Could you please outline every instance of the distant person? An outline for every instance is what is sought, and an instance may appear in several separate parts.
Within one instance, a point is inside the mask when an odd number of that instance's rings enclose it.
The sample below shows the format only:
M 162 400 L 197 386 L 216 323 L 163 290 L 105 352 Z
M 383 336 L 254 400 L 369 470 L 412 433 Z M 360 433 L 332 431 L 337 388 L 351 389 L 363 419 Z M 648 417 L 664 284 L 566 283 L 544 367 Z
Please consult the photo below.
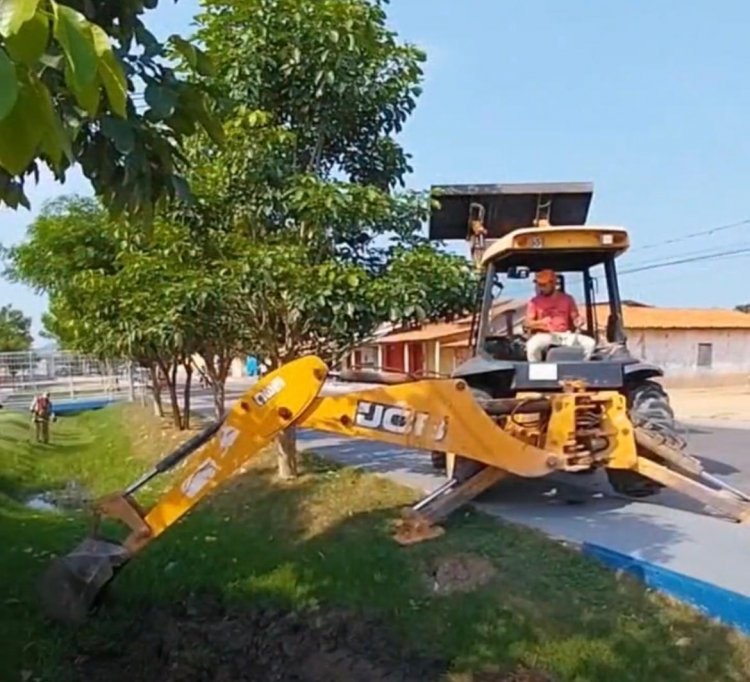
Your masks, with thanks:
M 52 412 L 53 408 L 49 393 L 48 391 L 36 396 L 31 402 L 30 409 L 35 426 L 36 442 L 49 443 L 49 423 L 52 416 Z
M 527 357 L 529 362 L 542 362 L 543 352 L 553 345 L 564 346 L 579 346 L 583 349 L 585 359 L 589 359 L 595 350 L 596 341 L 589 336 L 579 333 L 584 324 L 573 297 L 564 292 L 557 290 L 557 276 L 553 270 L 542 270 L 534 277 L 538 293 L 528 303 L 525 325 L 532 334 L 527 343 Z
M 248 376 L 253 377 L 257 376 L 259 372 L 258 361 L 255 356 L 248 356 L 246 359 L 246 371 Z

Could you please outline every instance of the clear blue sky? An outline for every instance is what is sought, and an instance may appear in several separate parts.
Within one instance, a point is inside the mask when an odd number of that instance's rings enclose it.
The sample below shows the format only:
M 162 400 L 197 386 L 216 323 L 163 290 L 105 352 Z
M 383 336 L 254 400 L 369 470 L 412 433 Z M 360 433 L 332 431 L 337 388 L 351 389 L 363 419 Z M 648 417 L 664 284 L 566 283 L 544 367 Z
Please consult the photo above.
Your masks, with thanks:
M 414 157 L 415 171 L 408 183 L 415 188 L 440 183 L 593 180 L 595 191 L 590 223 L 625 225 L 630 231 L 634 249 L 622 262 L 621 269 L 672 258 L 750 246 L 750 225 L 724 230 L 703 238 L 681 240 L 684 235 L 750 218 L 750 88 L 748 84 L 750 5 L 739 0 L 675 2 L 671 0 L 590 2 L 471 0 L 394 0 L 389 10 L 391 24 L 402 37 L 427 49 L 428 61 L 424 95 L 401 140 Z M 750 253 L 734 257 L 622 276 L 623 295 L 659 305 L 683 307 L 720 307 L 750 301 L 747 273 Z M 148 21 L 158 35 L 189 31 L 199 0 L 162 1 Z M 1 282 L 0 304 L 11 302 L 33 316 L 35 332 L 46 302 L 23 288 Z M 0 241 L 7 244 L 21 239 L 33 213 L 0 210 Z M 90 191 L 77 174 L 62 188 L 47 180 L 29 191 L 35 208 L 55 194 Z

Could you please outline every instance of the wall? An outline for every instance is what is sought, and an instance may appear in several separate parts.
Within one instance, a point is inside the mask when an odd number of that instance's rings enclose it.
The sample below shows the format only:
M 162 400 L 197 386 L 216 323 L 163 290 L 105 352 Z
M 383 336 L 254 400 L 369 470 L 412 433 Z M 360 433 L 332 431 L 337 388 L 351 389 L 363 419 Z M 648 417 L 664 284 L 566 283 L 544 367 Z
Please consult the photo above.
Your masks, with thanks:
M 691 377 L 727 375 L 750 372 L 750 329 L 730 330 L 675 330 L 627 330 L 629 350 L 636 356 L 664 368 L 666 377 Z M 711 344 L 712 348 L 711 367 L 698 367 L 698 344 Z

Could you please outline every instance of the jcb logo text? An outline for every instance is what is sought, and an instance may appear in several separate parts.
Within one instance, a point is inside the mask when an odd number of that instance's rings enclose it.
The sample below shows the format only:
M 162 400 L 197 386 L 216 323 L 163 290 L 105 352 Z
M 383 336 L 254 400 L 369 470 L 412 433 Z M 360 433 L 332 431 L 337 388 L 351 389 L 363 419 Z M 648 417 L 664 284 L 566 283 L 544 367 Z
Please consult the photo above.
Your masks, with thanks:
M 354 423 L 360 427 L 401 435 L 414 435 L 418 437 L 426 436 L 437 442 L 442 441 L 445 437 L 447 429 L 447 419 L 442 417 L 430 432 L 426 432 L 427 427 L 431 420 L 431 414 L 424 412 L 416 412 L 407 408 L 365 401 L 359 401 Z

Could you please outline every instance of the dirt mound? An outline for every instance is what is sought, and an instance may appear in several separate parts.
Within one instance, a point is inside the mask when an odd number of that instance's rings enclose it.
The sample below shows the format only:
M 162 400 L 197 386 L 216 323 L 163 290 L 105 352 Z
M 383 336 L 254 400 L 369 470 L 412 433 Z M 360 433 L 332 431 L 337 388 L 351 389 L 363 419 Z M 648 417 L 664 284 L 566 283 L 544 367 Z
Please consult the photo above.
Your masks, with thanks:
M 430 572 L 428 578 L 432 590 L 439 594 L 448 594 L 456 592 L 468 592 L 488 583 L 496 575 L 496 570 L 492 563 L 486 558 L 470 554 L 460 554 L 438 559 Z
M 383 626 L 377 622 L 342 612 L 323 612 L 297 613 L 270 608 L 242 609 L 226 609 L 215 603 L 202 601 L 168 610 L 155 610 L 138 619 L 137 627 L 116 644 L 90 646 L 88 651 L 79 651 L 75 661 L 78 679 L 88 682 L 243 682 L 386 682 L 427 682 L 445 679 L 446 662 L 425 659 L 403 651 L 394 638 L 386 635 Z

